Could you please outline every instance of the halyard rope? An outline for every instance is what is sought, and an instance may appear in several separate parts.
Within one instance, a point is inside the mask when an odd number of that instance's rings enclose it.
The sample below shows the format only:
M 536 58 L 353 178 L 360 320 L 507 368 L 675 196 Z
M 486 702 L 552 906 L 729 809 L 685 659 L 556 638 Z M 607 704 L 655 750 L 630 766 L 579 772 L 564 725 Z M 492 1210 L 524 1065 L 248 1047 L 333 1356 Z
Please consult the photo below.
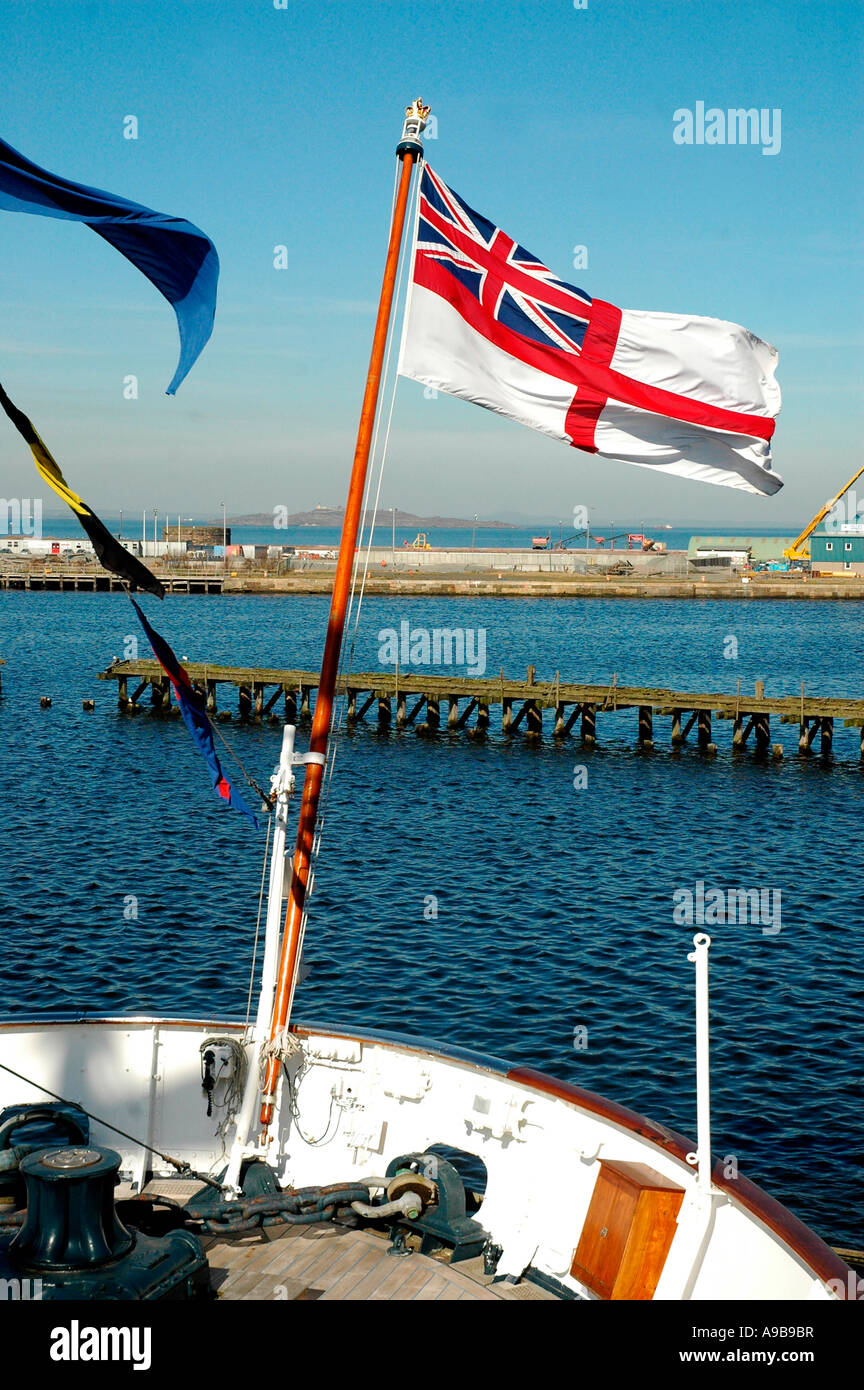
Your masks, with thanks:
M 394 303 L 382 375 L 383 393 L 387 402 L 385 409 L 376 413 L 371 450 L 372 465 L 367 477 L 362 506 L 360 541 L 354 563 L 345 634 L 340 655 L 337 682 L 352 669 L 376 522 L 378 515 L 381 490 L 388 451 L 398 382 L 398 373 L 390 370 L 394 343 L 401 335 L 396 329 L 406 264 L 410 263 L 413 246 L 413 234 L 400 257 Z M 327 809 L 343 720 L 344 702 L 337 698 L 332 719 L 324 780 L 311 856 L 312 867 L 317 861 Z M 412 195 L 412 207 L 406 220 L 410 227 L 414 226 L 419 198 L 420 180 L 418 176 Z M 302 929 L 305 935 L 306 907 L 311 899 L 314 873 L 307 888 Z M 374 482 L 375 498 L 372 514 L 369 519 L 368 504 Z M 383 444 L 379 450 L 382 421 L 386 417 Z M 362 553 L 362 574 L 358 596 L 358 577 Z M 394 187 L 393 208 L 398 177 L 398 166 Z
M 246 1021 L 246 1029 L 249 1029 L 251 1018 L 251 1004 L 254 985 L 264 892 L 267 873 L 272 822 L 272 815 L 268 816 L 266 837 L 262 868 L 258 907 L 249 982 L 249 989 L 247 998 Z

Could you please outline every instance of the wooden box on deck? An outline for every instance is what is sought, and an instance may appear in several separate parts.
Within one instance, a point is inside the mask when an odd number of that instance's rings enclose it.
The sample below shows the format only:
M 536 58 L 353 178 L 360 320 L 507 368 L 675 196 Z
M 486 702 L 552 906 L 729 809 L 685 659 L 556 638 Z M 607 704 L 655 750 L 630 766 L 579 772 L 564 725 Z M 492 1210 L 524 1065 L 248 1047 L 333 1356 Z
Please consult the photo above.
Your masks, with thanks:
M 644 1164 L 602 1161 L 581 1236 L 571 1267 L 570 1274 L 603 1300 L 651 1300 L 657 1286 L 676 1228 L 676 1220 L 684 1195 L 684 1189 Z

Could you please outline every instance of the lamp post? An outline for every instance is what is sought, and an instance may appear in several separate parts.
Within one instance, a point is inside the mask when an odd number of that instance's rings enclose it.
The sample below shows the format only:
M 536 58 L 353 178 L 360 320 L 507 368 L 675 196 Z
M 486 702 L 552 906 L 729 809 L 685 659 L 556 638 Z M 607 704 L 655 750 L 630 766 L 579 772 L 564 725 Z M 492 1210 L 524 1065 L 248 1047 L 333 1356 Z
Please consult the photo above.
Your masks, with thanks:
M 122 540 L 123 518 L 123 511 L 121 508 L 120 513 L 120 519 L 119 532 L 118 539 Z
M 392 519 L 391 563 L 395 566 L 395 528 L 396 506 L 391 507 Z
M 472 550 L 475 549 L 476 534 L 478 515 L 474 513 L 473 520 L 474 523 L 472 531 Z
M 223 517 L 223 574 L 227 566 L 227 546 L 226 537 L 227 533 L 226 520 L 226 505 L 224 499 L 220 504 L 222 509 Z

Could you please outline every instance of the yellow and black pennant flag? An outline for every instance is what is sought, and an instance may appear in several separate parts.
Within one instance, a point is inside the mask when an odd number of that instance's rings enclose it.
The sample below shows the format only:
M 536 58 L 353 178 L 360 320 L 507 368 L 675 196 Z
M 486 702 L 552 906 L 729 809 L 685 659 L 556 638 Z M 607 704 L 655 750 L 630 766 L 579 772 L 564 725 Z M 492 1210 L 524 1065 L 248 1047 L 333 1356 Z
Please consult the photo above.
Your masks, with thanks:
M 69 488 L 58 465 L 36 431 L 30 419 L 13 404 L 0 383 L 0 402 L 6 414 L 30 447 L 36 467 L 41 477 L 73 511 L 82 527 L 92 542 L 97 556 L 102 566 L 128 582 L 133 590 L 140 589 L 162 598 L 165 592 L 164 587 L 148 568 L 126 549 L 109 531 L 83 500 Z

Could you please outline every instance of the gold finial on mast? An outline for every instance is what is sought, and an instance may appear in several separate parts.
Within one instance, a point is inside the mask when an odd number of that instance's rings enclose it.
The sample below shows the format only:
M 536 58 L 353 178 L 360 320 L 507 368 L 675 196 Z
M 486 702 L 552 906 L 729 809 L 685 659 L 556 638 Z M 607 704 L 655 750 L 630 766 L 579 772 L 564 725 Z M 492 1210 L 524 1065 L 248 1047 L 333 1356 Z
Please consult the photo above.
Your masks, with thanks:
M 397 154 L 401 158 L 407 153 L 412 153 L 419 162 L 423 156 L 422 136 L 432 107 L 425 105 L 418 96 L 413 103 L 405 108 L 405 118 L 401 140 L 397 148 Z
M 418 117 L 425 122 L 431 110 L 431 106 L 424 104 L 419 96 L 412 104 L 406 107 L 405 112 L 406 117 Z

